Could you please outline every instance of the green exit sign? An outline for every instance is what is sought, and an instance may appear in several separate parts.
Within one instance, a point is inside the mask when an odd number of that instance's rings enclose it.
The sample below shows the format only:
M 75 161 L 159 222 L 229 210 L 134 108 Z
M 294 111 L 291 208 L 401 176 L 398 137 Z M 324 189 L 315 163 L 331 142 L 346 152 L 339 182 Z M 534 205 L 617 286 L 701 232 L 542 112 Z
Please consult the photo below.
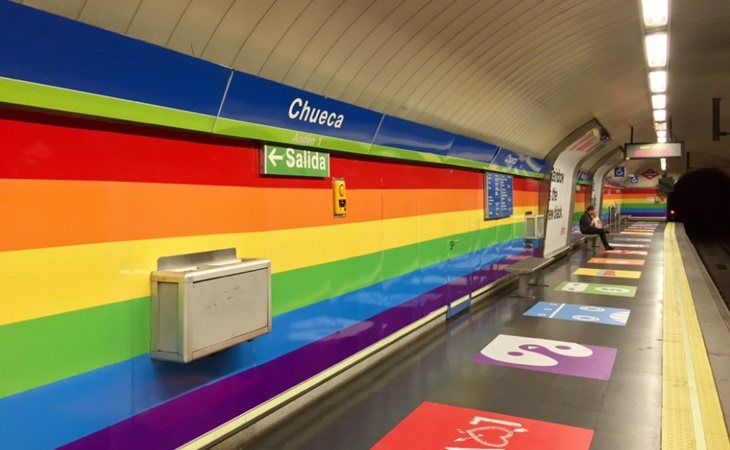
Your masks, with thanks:
M 330 161 L 328 153 L 296 148 L 268 145 L 264 145 L 262 149 L 262 165 L 261 163 L 262 174 L 271 175 L 282 175 L 308 177 L 329 177 L 330 173 Z

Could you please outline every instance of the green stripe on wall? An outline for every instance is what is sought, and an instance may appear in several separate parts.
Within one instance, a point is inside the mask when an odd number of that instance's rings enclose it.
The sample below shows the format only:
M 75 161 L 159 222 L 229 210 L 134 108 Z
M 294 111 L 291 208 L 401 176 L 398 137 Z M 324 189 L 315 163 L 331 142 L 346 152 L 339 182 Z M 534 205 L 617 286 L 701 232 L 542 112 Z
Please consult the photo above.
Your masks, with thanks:
M 2 366 L 0 373 L 0 398 L 8 396 L 128 359 L 149 352 L 150 337 L 149 297 L 132 300 L 11 324 L 0 327 L 0 359 Z M 521 223 L 450 236 L 363 256 L 272 275 L 273 314 L 277 315 L 375 284 L 416 270 L 421 266 L 435 264 L 475 250 L 520 237 L 522 233 Z M 459 239 L 453 249 L 449 249 L 449 241 Z
M 36 107 L 115 119 L 205 132 L 210 133 L 213 129 L 215 117 L 202 114 L 99 95 L 0 77 L 0 102 Z
M 506 168 L 477 161 L 429 153 L 375 145 L 326 136 L 222 118 L 148 104 L 19 80 L 0 77 L 0 102 L 135 122 L 264 141 L 307 146 L 359 154 L 402 160 L 433 163 L 482 170 L 488 170 L 535 178 L 543 178 L 541 173 Z
M 304 307 L 325 299 L 334 297 L 412 272 L 421 266 L 426 267 L 486 247 L 521 237 L 524 231 L 522 226 L 514 226 L 509 224 L 482 230 L 458 234 L 362 256 L 276 274 L 272 278 L 272 314 L 276 315 Z M 303 291 L 300 286 L 312 286 L 311 290 Z M 457 241 L 452 250 L 448 242 L 453 240 Z
M 150 338 L 149 297 L 112 304 L 8 325 L 0 327 L 0 359 L 2 366 L 0 373 L 0 398 L 134 357 L 149 352 Z
M 370 154 L 370 144 L 331 137 L 270 126 L 251 123 L 224 118 L 217 118 L 214 128 L 214 134 L 251 139 L 277 143 L 303 145 L 310 147 L 318 147 L 324 149 L 334 149 L 357 154 Z

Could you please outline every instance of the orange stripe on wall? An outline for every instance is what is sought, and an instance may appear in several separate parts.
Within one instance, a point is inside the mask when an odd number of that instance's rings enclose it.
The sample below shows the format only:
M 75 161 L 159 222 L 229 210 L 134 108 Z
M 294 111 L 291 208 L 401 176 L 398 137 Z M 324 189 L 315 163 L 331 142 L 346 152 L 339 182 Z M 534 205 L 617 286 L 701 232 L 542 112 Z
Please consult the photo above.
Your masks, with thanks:
M 8 219 L 0 222 L 0 251 L 165 237 L 234 233 L 308 227 L 386 219 L 436 213 L 478 209 L 483 199 L 482 191 L 458 189 L 458 193 L 447 189 L 393 190 L 349 190 L 348 195 L 348 216 L 343 219 L 333 219 L 331 191 L 322 189 L 260 188 L 145 183 L 0 179 L 0 208 L 8 214 Z M 532 193 L 515 191 L 515 207 L 529 204 Z

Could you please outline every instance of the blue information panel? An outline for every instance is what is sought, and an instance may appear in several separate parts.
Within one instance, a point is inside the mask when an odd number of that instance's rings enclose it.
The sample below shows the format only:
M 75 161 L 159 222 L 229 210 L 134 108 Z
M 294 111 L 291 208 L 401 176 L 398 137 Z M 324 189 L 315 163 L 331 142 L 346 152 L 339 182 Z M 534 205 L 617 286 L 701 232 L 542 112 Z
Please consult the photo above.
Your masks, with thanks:
M 513 212 L 513 177 L 508 175 L 486 172 L 485 179 L 486 194 L 485 199 L 486 219 L 497 219 L 511 216 Z
M 630 310 L 621 308 L 615 308 L 559 303 L 541 301 L 534 305 L 531 309 L 524 313 L 525 316 L 530 316 L 573 321 L 592 322 L 596 323 L 620 326 L 625 326 L 630 314 Z

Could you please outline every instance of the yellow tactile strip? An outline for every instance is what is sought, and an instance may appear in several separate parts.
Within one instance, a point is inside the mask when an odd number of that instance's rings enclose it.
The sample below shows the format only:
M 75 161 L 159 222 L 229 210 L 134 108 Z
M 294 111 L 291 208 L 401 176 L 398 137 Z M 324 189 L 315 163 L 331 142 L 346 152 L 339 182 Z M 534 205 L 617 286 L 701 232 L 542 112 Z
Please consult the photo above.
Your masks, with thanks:
M 730 444 L 712 372 L 695 309 L 693 300 L 675 234 L 675 223 L 668 223 L 665 231 L 664 242 L 665 267 L 664 278 L 663 380 L 662 391 L 662 450 L 704 449 L 709 450 L 730 450 Z

